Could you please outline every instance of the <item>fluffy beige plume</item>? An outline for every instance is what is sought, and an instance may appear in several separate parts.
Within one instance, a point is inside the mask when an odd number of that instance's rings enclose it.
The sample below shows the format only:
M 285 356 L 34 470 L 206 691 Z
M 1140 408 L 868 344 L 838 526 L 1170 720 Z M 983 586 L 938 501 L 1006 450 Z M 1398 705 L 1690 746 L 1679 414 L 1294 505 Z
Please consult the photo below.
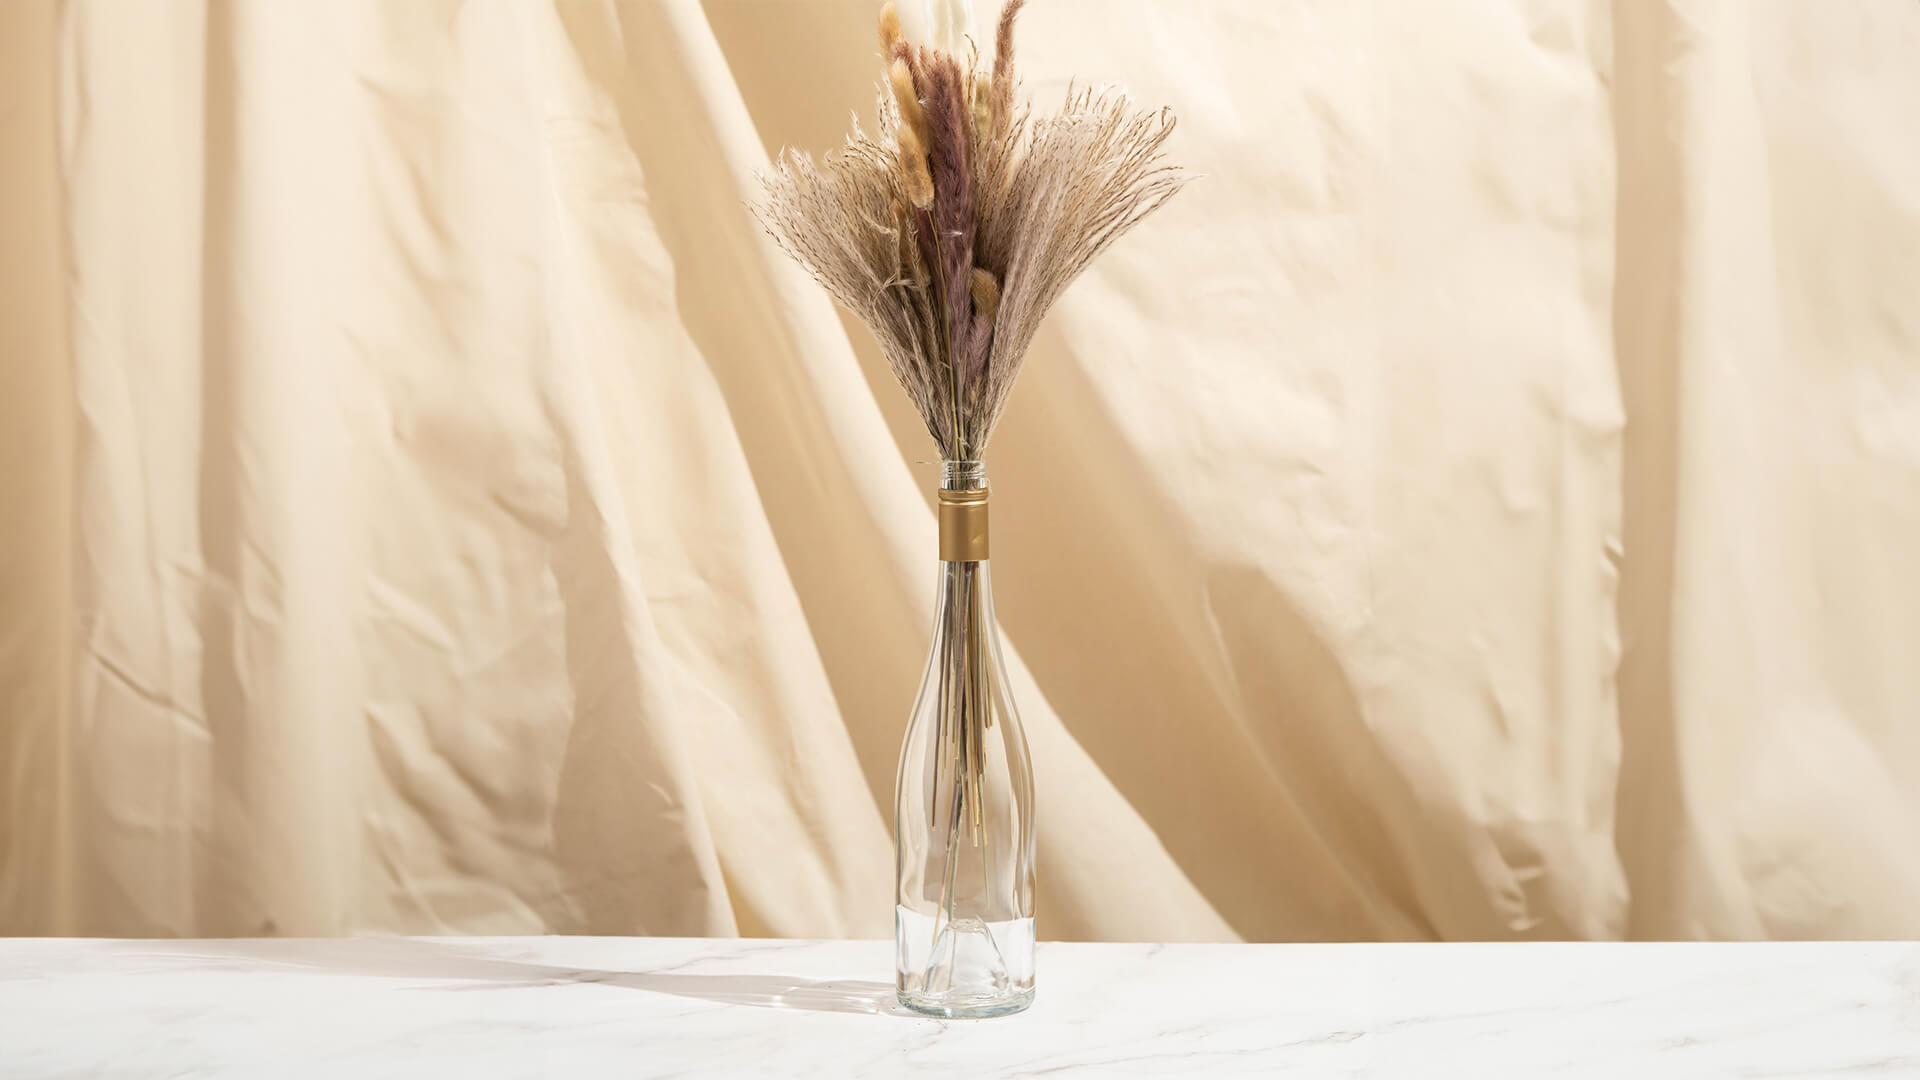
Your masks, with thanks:
M 902 124 L 896 132 L 899 149 L 899 163 L 902 185 L 913 207 L 926 210 L 933 203 L 934 191 L 925 149 L 912 127 Z
M 913 74 L 904 58 L 896 58 L 889 67 L 889 79 L 896 106 L 899 112 L 903 126 L 912 129 L 924 151 L 928 140 L 928 124 L 917 94 Z
M 929 142 L 928 122 L 916 93 L 914 77 L 906 59 L 896 55 L 889 68 L 889 81 L 899 121 L 895 134 L 898 143 L 902 184 L 913 207 L 927 210 L 935 197 L 927 157 Z M 890 5 L 883 11 L 882 22 L 890 9 Z
M 887 58 L 892 55 L 895 43 L 902 40 L 904 36 L 900 18 L 894 3 L 889 0 L 880 9 L 878 20 L 878 30 L 882 56 Z
M 971 273 L 970 290 L 976 314 L 991 322 L 997 312 L 1000 296 L 998 283 L 992 274 L 983 268 L 975 267 Z

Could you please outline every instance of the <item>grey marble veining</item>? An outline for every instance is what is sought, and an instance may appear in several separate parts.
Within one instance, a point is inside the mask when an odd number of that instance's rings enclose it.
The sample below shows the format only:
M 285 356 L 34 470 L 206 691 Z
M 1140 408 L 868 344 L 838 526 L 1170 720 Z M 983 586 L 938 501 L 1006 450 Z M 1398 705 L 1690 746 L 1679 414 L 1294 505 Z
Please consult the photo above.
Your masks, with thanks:
M 1532 944 L 1235 946 L 1042 944 L 1038 1001 L 1027 1014 L 989 1021 L 936 1021 L 909 1015 L 892 1003 L 890 943 L 513 937 L 507 938 L 208 941 L 0 940 L 0 1076 L 798 1076 L 1301 1076 L 1920 1077 L 1920 944 Z

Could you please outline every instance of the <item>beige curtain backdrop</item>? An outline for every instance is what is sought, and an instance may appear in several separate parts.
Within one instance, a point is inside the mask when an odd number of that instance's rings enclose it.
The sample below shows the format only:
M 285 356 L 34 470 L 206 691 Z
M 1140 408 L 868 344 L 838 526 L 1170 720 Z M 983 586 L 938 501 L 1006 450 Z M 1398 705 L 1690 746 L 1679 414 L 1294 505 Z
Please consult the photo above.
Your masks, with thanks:
M 763 239 L 742 210 L 773 150 L 829 148 L 873 101 L 872 0 L 9 1 L 0 5 L 0 933 L 118 935 L 489 933 L 883 936 L 891 932 L 890 800 L 899 736 L 927 646 L 934 568 L 931 449 L 866 336 Z M 1046 937 L 1161 940 L 1920 936 L 1920 7 L 1909 0 L 1407 0 L 1034 0 L 1020 26 L 1028 93 L 1048 103 L 1079 75 L 1179 112 L 1173 153 L 1205 177 L 1093 267 L 1050 317 L 992 449 L 997 599 L 1038 770 L 1041 930 Z

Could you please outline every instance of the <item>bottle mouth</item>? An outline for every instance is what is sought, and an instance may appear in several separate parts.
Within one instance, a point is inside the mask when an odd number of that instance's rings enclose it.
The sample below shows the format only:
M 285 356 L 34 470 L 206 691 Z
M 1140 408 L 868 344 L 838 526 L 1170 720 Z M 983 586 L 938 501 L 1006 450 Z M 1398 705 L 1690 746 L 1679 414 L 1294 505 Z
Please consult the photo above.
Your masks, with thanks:
M 985 490 L 988 486 L 985 462 L 978 460 L 947 460 L 942 462 L 942 470 L 941 491 Z

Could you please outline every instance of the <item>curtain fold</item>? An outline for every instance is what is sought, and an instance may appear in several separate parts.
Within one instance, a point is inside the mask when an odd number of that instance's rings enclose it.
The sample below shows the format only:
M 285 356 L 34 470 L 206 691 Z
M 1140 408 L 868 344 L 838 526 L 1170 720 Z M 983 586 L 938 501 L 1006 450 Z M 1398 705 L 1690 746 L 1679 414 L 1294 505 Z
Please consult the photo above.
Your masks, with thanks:
M 884 936 L 890 930 L 892 771 L 929 633 L 934 565 L 931 446 L 868 337 L 760 235 L 744 208 L 773 152 L 831 149 L 879 77 L 868 0 L 421 0 L 409 4 L 32 0 L 0 9 L 0 502 L 9 513 L 0 572 L 0 934 L 538 933 Z M 1037 768 L 1042 935 L 1117 940 L 1915 936 L 1920 926 L 1920 347 L 1920 9 L 1907 2 L 1480 0 L 1445 5 L 1045 0 L 1020 19 L 1024 89 L 1042 109 L 1079 80 L 1113 79 L 1182 118 L 1170 152 L 1204 177 L 1094 265 L 1048 317 L 994 445 L 997 604 Z

